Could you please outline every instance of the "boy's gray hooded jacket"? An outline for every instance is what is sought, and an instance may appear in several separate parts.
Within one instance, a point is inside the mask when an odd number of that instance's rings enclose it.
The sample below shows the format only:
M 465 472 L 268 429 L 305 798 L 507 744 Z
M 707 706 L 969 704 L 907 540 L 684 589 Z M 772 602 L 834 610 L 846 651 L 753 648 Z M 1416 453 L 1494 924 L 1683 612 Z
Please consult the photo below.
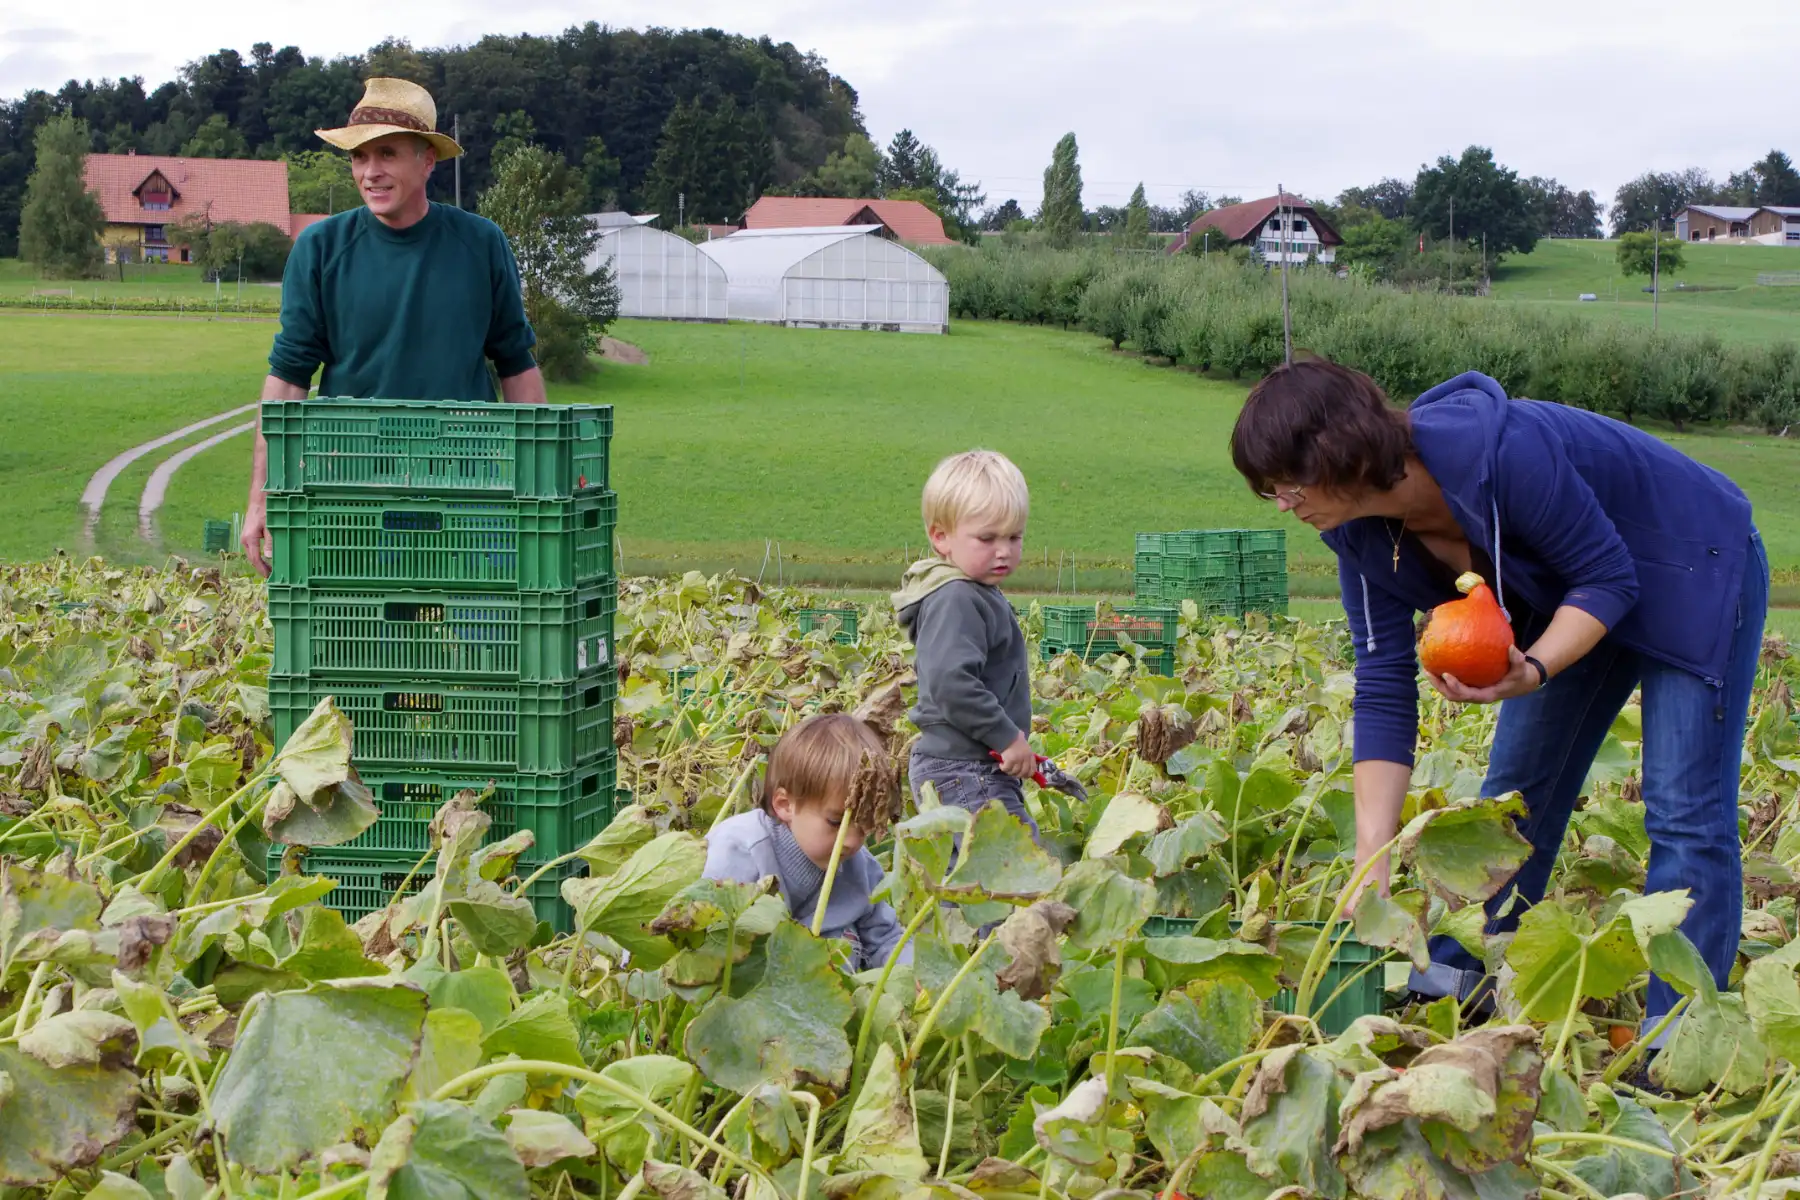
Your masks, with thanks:
M 989 751 L 1002 751 L 1030 727 L 1031 699 L 1026 644 L 1016 616 L 999 588 L 976 582 L 946 560 L 931 558 L 916 563 L 905 573 L 901 590 L 892 595 L 900 624 L 916 646 L 917 703 L 909 715 L 921 734 L 915 746 L 916 753 L 939 758 L 989 762 Z
M 784 824 L 759 808 L 727 819 L 707 835 L 707 857 L 703 876 L 752 883 L 769 876 L 776 877 L 784 901 L 794 919 L 810 928 L 825 872 L 807 857 Z M 870 899 L 883 877 L 883 870 L 869 850 L 861 849 L 840 861 L 822 927 L 823 937 L 847 939 L 856 948 L 855 969 L 860 971 L 884 966 L 904 932 L 891 905 Z M 911 962 L 912 948 L 909 943 L 901 953 L 901 963 Z

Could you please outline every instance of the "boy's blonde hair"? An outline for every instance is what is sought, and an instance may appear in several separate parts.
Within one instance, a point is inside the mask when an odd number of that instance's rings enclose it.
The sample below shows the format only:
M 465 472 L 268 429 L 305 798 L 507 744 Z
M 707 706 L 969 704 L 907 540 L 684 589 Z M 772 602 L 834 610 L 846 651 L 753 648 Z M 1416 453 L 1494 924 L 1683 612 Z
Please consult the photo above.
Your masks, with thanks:
M 762 807 L 769 812 L 776 790 L 784 788 L 797 807 L 807 807 L 841 797 L 847 799 L 867 757 L 882 761 L 888 752 L 880 736 L 864 721 L 847 713 L 812 715 L 786 731 L 771 753 L 763 792 Z
M 936 467 L 925 485 L 922 497 L 922 517 L 928 534 L 934 527 L 953 534 L 966 519 L 993 518 L 1008 532 L 1022 531 L 1029 514 L 1029 491 L 1021 471 L 1006 456 L 994 451 L 975 449 L 945 458 Z

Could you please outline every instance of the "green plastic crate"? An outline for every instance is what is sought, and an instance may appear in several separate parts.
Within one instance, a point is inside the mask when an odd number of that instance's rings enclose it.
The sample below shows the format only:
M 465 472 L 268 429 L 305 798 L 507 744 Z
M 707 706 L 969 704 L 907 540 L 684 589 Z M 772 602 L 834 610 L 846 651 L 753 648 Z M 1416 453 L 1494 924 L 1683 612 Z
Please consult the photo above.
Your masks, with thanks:
M 1370 966 L 1387 953 L 1384 949 L 1359 943 L 1351 932 L 1340 942 L 1336 941 L 1342 926 L 1332 932 L 1333 946 L 1331 958 L 1314 993 L 1315 1017 L 1327 1036 L 1341 1035 L 1358 1017 L 1381 1014 L 1384 974 L 1378 966 Z M 1197 919 L 1159 916 L 1148 917 L 1141 931 L 1145 937 L 1187 936 L 1199 923 Z M 1279 1011 L 1293 1014 L 1299 995 L 1292 989 L 1283 988 L 1272 1001 Z M 1279 922 L 1281 927 L 1302 927 L 1316 931 L 1324 927 L 1323 922 Z M 1338 988 L 1351 981 L 1339 995 Z
M 321 700 L 329 695 L 354 725 L 353 760 L 359 769 L 435 770 L 449 772 L 560 773 L 573 771 L 612 753 L 612 710 L 618 684 L 616 672 L 606 671 L 578 683 L 521 683 L 513 686 L 451 685 L 422 682 L 378 683 L 270 675 L 268 691 L 276 747 L 281 747 Z
M 341 847 L 305 852 L 299 857 L 301 874 L 331 878 L 337 885 L 321 899 L 320 903 L 339 912 L 350 923 L 387 906 L 405 884 L 405 894 L 421 892 L 435 874 L 435 860 L 429 860 L 414 874 L 420 855 L 403 853 L 347 852 Z M 573 914 L 559 893 L 562 881 L 585 873 L 585 864 L 577 861 L 552 870 L 526 890 L 538 921 L 548 922 L 555 933 L 566 934 L 573 931 Z M 281 871 L 284 847 L 271 847 L 264 867 L 271 879 Z M 522 863 L 518 872 L 521 878 L 531 873 Z
M 1280 528 L 1265 530 L 1238 530 L 1238 550 L 1240 554 L 1279 553 L 1285 562 L 1286 544 L 1286 530 Z
M 854 644 L 858 638 L 859 611 L 852 607 L 801 608 L 795 612 L 797 625 L 802 633 L 810 633 L 824 626 L 835 626 L 831 639 L 841 644 Z
M 1062 649 L 1075 649 L 1096 654 L 1117 652 L 1119 646 L 1118 633 L 1124 633 L 1137 643 L 1153 650 L 1174 648 L 1178 640 L 1179 608 L 1163 605 L 1116 606 L 1112 614 L 1103 620 L 1099 616 L 1097 606 L 1058 605 L 1044 607 L 1044 642 Z
M 209 519 L 204 522 L 203 531 L 203 551 L 208 554 L 219 554 L 228 552 L 231 548 L 231 525 L 230 521 Z
M 1166 588 L 1188 588 L 1215 581 L 1228 581 L 1240 574 L 1239 559 L 1234 555 L 1215 555 L 1200 556 L 1164 555 L 1160 563 L 1160 571 Z
M 611 822 L 614 812 L 617 754 L 609 754 L 576 771 L 557 775 L 520 774 L 492 776 L 446 773 L 401 771 L 360 773 L 363 783 L 370 788 L 382 813 L 376 823 L 354 840 L 332 850 L 422 853 L 430 846 L 429 824 L 442 806 L 463 790 L 486 791 L 491 784 L 494 791 L 480 807 L 493 818 L 486 841 L 498 841 L 522 829 L 531 829 L 537 841 L 523 860 L 538 863 L 550 861 L 585 845 Z
M 579 591 L 511 594 L 403 591 L 350 592 L 281 585 L 268 587 L 268 612 L 274 632 L 273 673 L 281 675 L 325 674 L 347 678 L 563 682 L 609 667 L 618 585 L 608 580 Z
M 434 499 L 288 495 L 267 496 L 267 521 L 273 544 L 272 584 L 421 590 L 568 591 L 611 576 L 618 507 L 615 494 L 602 492 L 565 500 L 458 501 Z
M 1196 556 L 1221 554 L 1226 555 L 1236 554 L 1238 547 L 1238 530 L 1187 530 L 1162 533 L 1141 533 L 1135 536 L 1137 553 Z
M 296 402 L 265 401 L 261 410 L 261 428 L 268 445 L 268 491 L 289 493 L 325 490 L 415 495 L 456 493 L 525 498 L 563 498 L 608 487 L 611 405 L 541 405 L 322 398 Z

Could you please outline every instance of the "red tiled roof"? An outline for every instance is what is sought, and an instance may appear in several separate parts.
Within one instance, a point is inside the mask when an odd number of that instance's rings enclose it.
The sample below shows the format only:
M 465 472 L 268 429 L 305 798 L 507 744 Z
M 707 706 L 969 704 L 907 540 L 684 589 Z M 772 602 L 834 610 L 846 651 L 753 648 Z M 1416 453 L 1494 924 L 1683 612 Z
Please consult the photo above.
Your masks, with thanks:
M 196 158 L 143 155 L 88 154 L 85 167 L 86 188 L 97 195 L 108 224 L 172 224 L 196 215 L 209 214 L 213 222 L 269 223 L 286 232 L 290 230 L 287 165 L 284 161 Z M 134 193 L 153 172 L 160 171 L 177 193 L 169 210 L 145 210 Z
M 1210 227 L 1230 242 L 1248 241 L 1280 207 L 1285 206 L 1296 215 L 1307 218 L 1315 223 L 1321 244 L 1331 246 L 1341 244 L 1342 239 L 1332 227 L 1318 215 L 1303 197 L 1284 193 L 1211 210 L 1197 216 L 1182 234 L 1169 244 L 1168 253 L 1176 253 L 1183 249 L 1192 236 L 1198 235 L 1203 228 Z
M 326 219 L 327 214 L 290 214 L 288 233 L 291 238 L 297 238 L 304 229 L 317 222 Z
M 923 203 L 915 200 L 897 200 L 764 196 L 745 213 L 743 225 L 747 229 L 811 227 L 877 223 L 885 225 L 903 242 L 928 245 L 950 245 L 955 243 L 945 234 L 941 218 Z M 873 215 L 873 222 L 863 216 L 865 210 Z

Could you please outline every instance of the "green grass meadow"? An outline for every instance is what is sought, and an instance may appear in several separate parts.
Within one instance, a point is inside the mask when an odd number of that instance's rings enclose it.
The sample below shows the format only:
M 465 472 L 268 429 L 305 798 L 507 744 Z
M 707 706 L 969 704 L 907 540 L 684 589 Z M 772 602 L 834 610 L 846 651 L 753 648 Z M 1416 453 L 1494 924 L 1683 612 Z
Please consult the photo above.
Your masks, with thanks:
M 1494 272 L 1492 295 L 1496 300 L 1578 314 L 1587 319 L 1649 328 L 1654 316 L 1659 328 L 1674 332 L 1716 335 L 1727 341 L 1800 340 L 1800 286 L 1763 286 L 1757 282 L 1759 274 L 1800 271 L 1800 247 L 1684 244 L 1684 267 L 1663 277 L 1660 311 L 1653 314 L 1653 296 L 1643 290 L 1651 281 L 1645 276 L 1621 276 L 1616 262 L 1617 241 L 1541 240 L 1531 255 L 1507 258 Z M 1597 295 L 1597 301 L 1580 302 L 1583 292 Z
M 957 322 L 944 337 L 625 321 L 611 331 L 650 355 L 644 366 L 606 365 L 589 384 L 552 387 L 553 400 L 606 402 L 615 405 L 614 486 L 621 496 L 621 555 L 627 572 L 734 571 L 771 580 L 880 591 L 921 551 L 918 488 L 941 456 L 976 445 L 1002 450 L 1019 462 L 1034 490 L 1027 565 L 1015 585 L 1033 593 L 1128 591 L 1135 531 L 1216 526 L 1271 527 L 1284 520 L 1248 493 L 1229 465 L 1227 442 L 1245 387 L 1143 363 L 1085 335 L 1007 324 Z M 256 398 L 274 323 L 57 315 L 0 311 L 0 369 L 16 434 L 0 442 L 0 559 L 30 559 L 82 545 L 79 494 L 91 472 L 122 449 Z M 136 500 L 152 469 L 180 443 L 143 457 L 114 484 L 95 548 L 125 562 L 199 551 L 203 521 L 242 510 L 251 439 L 239 436 L 195 458 L 177 475 L 158 523 L 161 543 L 147 546 L 136 537 Z M 1800 598 L 1800 442 L 1728 429 L 1669 438 L 1737 479 L 1754 500 L 1772 559 L 1784 572 L 1783 603 Z M 1294 595 L 1328 600 L 1336 590 L 1329 555 L 1309 529 L 1288 523 Z M 223 424 L 189 436 L 189 444 L 225 429 Z

